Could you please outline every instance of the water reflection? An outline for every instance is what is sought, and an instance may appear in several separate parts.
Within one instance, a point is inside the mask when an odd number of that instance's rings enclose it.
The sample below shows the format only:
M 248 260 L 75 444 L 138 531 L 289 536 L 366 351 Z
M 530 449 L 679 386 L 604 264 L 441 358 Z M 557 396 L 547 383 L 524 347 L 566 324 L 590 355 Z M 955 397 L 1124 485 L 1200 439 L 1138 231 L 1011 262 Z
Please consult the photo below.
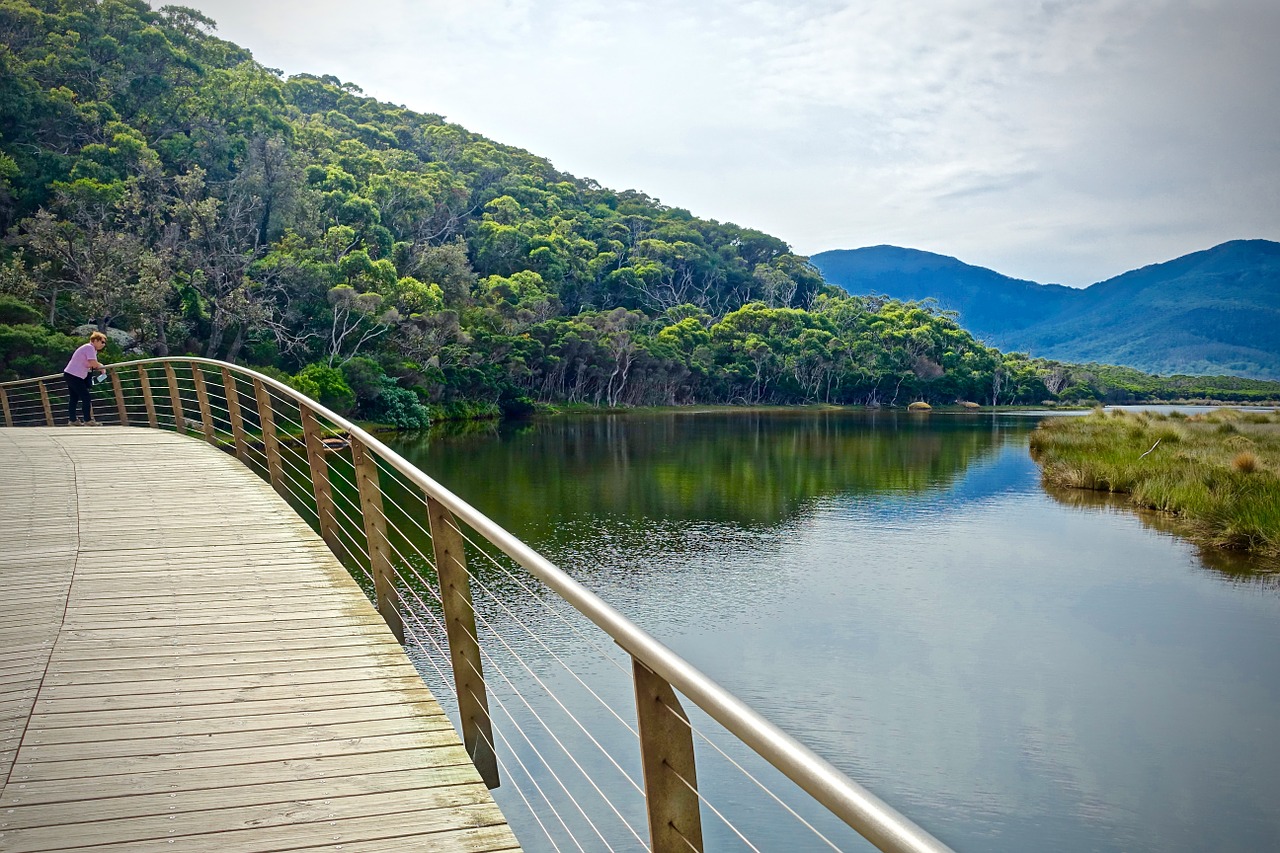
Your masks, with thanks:
M 1160 528 L 1164 521 L 1094 502 L 1087 492 L 1046 494 L 1026 449 L 1027 418 L 757 413 L 570 418 L 398 445 L 397 450 L 551 558 L 773 720 L 956 848 L 991 850 L 1280 850 L 1280 820 L 1270 794 L 1280 783 L 1280 742 L 1270 735 L 1280 711 L 1280 600 L 1273 585 L 1241 584 L 1206 568 L 1191 546 Z M 767 849 L 802 849 L 770 810 L 747 811 L 744 828 Z M 730 802 L 751 801 L 712 767 L 707 772 Z M 574 666 L 609 674 L 596 657 L 584 655 Z M 528 600 L 514 608 L 532 620 L 544 604 Z M 554 641 L 557 654 L 575 655 L 574 643 Z M 626 685 L 615 680 L 609 689 L 626 705 Z
M 397 449 L 474 504 L 489 511 L 510 529 L 554 537 L 566 518 L 607 516 L 737 524 L 750 527 L 770 527 L 786 521 L 817 498 L 838 493 L 922 493 L 947 486 L 975 462 L 994 453 L 1006 432 L 1031 428 L 1025 423 L 973 426 L 973 416 L 929 419 L 881 413 L 779 412 L 574 416 L 504 426 L 493 432 L 436 435 L 397 443 Z
M 1132 506 L 1124 497 L 1096 491 L 1066 488 L 1045 484 L 1045 492 L 1062 505 L 1084 510 L 1126 514 L 1134 517 L 1146 528 L 1181 541 L 1186 541 L 1187 525 L 1180 517 L 1171 514 Z M 1280 563 L 1240 551 L 1193 544 L 1196 553 L 1204 566 L 1242 583 L 1255 583 L 1280 588 Z

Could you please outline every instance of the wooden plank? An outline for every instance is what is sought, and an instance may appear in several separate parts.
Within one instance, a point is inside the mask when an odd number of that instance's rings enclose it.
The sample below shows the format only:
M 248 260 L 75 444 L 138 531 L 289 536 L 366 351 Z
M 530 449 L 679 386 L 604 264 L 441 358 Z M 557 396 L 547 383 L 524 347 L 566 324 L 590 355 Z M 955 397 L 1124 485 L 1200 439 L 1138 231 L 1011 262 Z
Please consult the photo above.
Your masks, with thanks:
M 128 818 L 97 819 L 90 823 L 68 809 L 43 808 L 54 818 L 68 820 L 96 844 L 133 844 L 161 838 L 185 845 L 190 836 L 214 833 L 233 833 L 249 827 L 297 827 L 299 839 L 313 833 L 311 828 L 302 828 L 306 824 L 322 824 L 359 818 L 431 810 L 485 805 L 485 799 L 476 786 L 453 785 L 441 787 L 413 788 L 335 797 L 331 795 L 313 799 L 294 798 L 283 810 L 278 803 L 244 806 L 237 809 L 213 809 L 189 811 L 158 811 L 154 814 Z M 6 846 L 6 853 L 31 853 L 62 848 L 67 840 L 65 824 L 30 828 L 15 845 Z
M 82 662 L 69 668 L 60 658 L 56 672 L 50 675 L 50 684 L 118 683 L 124 680 L 139 682 L 165 678 L 220 678 L 260 673 L 346 670 L 398 663 L 402 658 L 394 654 L 395 649 L 389 647 L 377 656 L 370 655 L 362 646 L 344 655 L 325 652 L 324 657 L 292 658 L 285 656 L 270 657 L 263 654 L 226 656 L 211 660 L 207 657 L 191 660 L 184 656 L 159 664 L 152 659 L 126 659 L 111 661 L 106 665 L 86 665 Z M 0 670 L 0 684 L 5 678 L 6 668 Z M 19 671 L 29 668 L 29 663 L 12 669 Z
M 276 491 L 283 496 L 287 496 L 287 490 L 284 484 L 284 475 L 278 438 L 276 432 L 271 396 L 267 386 L 258 379 L 254 379 L 253 384 L 264 448 L 270 480 Z
M 96 697 L 116 696 L 126 684 L 131 690 L 131 698 L 162 694 L 188 694 L 222 691 L 268 690 L 280 687 L 292 687 L 316 684 L 345 683 L 359 679 L 414 679 L 418 672 L 405 660 L 397 664 L 371 667 L 359 660 L 351 668 L 331 667 L 316 671 L 296 671 L 274 667 L 265 672 L 211 677 L 163 678 L 144 680 L 129 678 L 127 673 L 110 673 L 106 681 L 81 682 L 71 680 L 77 676 L 52 674 L 44 678 L 40 699 L 51 701 Z
M 467 833 L 479 832 L 475 827 L 497 827 L 494 838 L 507 832 L 497 808 L 490 803 L 338 820 L 256 827 L 210 833 L 175 828 L 174 835 L 129 843 L 130 853 L 173 852 L 175 842 L 180 842 L 183 853 L 271 853 L 319 846 L 331 851 L 340 847 L 345 851 L 347 841 L 396 841 L 408 835 L 437 839 L 441 843 L 450 844 L 439 836 L 452 830 Z M 87 853 L 120 853 L 121 847 L 114 845 L 78 844 L 67 848 Z M 432 849 L 454 849 L 450 847 L 436 847 Z M 88 830 L 88 837 L 93 837 L 93 830 Z M 463 826 L 474 829 L 457 830 Z
M 186 434 L 185 416 L 174 367 L 172 363 L 166 362 L 164 366 L 169 394 L 171 414 L 174 422 L 174 428 L 181 436 Z
M 308 405 L 299 404 L 299 417 L 303 427 L 309 469 L 322 537 L 334 555 L 341 555 L 343 550 L 336 528 L 337 524 L 328 461 L 328 454 L 322 440 L 321 432 L 315 413 Z
M 498 788 L 500 781 L 485 682 L 463 540 L 452 512 L 428 495 L 427 508 L 450 657 L 453 667 L 464 745 L 489 788 Z
M 117 408 L 117 413 L 121 426 L 129 426 L 129 418 L 123 394 L 123 390 L 118 370 L 110 370 L 114 397 Z
M 351 445 L 369 558 L 376 591 L 376 607 L 400 642 L 404 642 L 404 630 L 399 608 L 399 597 L 395 587 L 391 553 L 383 510 L 379 470 L 373 455 L 356 439 L 352 438 Z
M 142 771 L 121 776 L 111 780 L 110 795 L 118 797 L 161 793 L 168 794 L 221 788 L 230 785 L 252 785 L 312 780 L 322 786 L 337 777 L 407 769 L 424 770 L 462 767 L 461 771 L 449 770 L 479 783 L 478 777 L 460 745 L 446 750 L 409 749 L 358 755 L 335 755 L 284 761 L 271 761 L 238 765 L 232 775 L 224 768 L 196 768 L 179 773 Z M 74 777 L 23 783 L 21 799 L 23 805 L 98 799 L 104 795 L 104 779 Z M 7 801 L 0 800 L 0 807 L 10 807 Z
M 305 709 L 288 713 L 252 715 L 241 717 L 162 721 L 149 720 L 122 724 L 98 724 L 93 713 L 86 714 L 74 725 L 57 728 L 28 728 L 23 740 L 26 745 L 38 746 L 179 737 L 204 737 L 228 733 L 239 734 L 299 727 L 324 726 L 364 721 L 401 720 L 421 720 L 425 726 L 435 728 L 438 722 L 447 722 L 447 718 L 441 715 L 437 706 L 430 702 L 410 702 L 382 703 L 372 701 L 360 707 L 319 710 Z
M 188 629 L 201 629 L 186 631 L 186 639 L 197 637 L 207 638 L 232 637 L 254 634 L 259 635 L 288 634 L 295 630 L 323 629 L 332 624 L 332 619 L 291 619 L 286 622 L 278 620 L 263 620 L 255 622 L 234 622 L 230 624 L 213 623 L 196 625 L 186 625 Z M 126 625 L 116 629 L 110 629 L 100 625 L 89 628 L 75 628 L 67 630 L 64 636 L 71 640 L 83 640 L 87 642 L 109 642 L 114 639 L 152 640 L 173 637 L 175 629 L 183 628 L 176 619 L 159 625 Z M 364 628 L 378 635 L 380 626 L 375 616 L 358 615 L 349 617 L 349 621 L 342 627 L 350 630 Z
M 215 441 L 214 425 L 203 370 L 200 366 L 190 362 L 189 367 L 192 373 L 201 417 L 202 429 L 206 441 L 212 445 Z
M 434 698 L 426 688 L 409 685 L 354 685 L 346 691 L 314 692 L 282 698 L 247 699 L 205 704 L 180 704 L 168 707 L 104 708 L 98 703 L 81 709 L 65 708 L 62 703 L 43 709 L 44 713 L 30 722 L 29 729 L 75 728 L 90 725 L 130 725 L 149 722 L 181 722 L 201 720 L 231 719 L 367 707 L 373 704 L 434 703 Z
M 210 689 L 191 689 L 180 692 L 156 693 L 122 694 L 103 696 L 91 691 L 80 691 L 90 695 L 50 695 L 55 688 L 41 691 L 34 713 L 60 713 L 100 709 L 159 709 L 168 707 L 226 703 L 246 699 L 245 688 Z M 304 696 L 312 697 L 349 692 L 353 689 L 351 682 L 345 678 L 326 681 L 296 682 L 253 687 L 252 699 L 275 700 Z M 379 682 L 387 687 L 410 688 L 416 676 L 382 677 Z
M 261 631 L 214 634 L 187 633 L 180 637 L 172 636 L 173 632 L 158 634 L 162 640 L 168 638 L 163 646 L 158 646 L 155 636 L 114 636 L 100 632 L 96 636 L 91 632 L 67 632 L 59 642 L 60 649 L 64 644 L 74 644 L 78 641 L 90 647 L 84 651 L 100 648 L 117 650 L 130 649 L 167 649 L 172 650 L 193 649 L 206 649 L 242 647 L 246 644 L 283 643 L 295 636 L 287 629 L 283 631 Z M 371 638 L 380 642 L 391 636 L 380 623 L 352 624 L 308 626 L 307 637 L 352 637 Z M 73 651 L 82 655 L 82 649 L 78 646 Z
M 55 422 L 48 391 L 45 382 L 42 380 L 38 382 L 39 392 L 44 415 L 47 426 L 53 426 Z
M 130 660 L 196 660 L 207 655 L 243 655 L 274 651 L 284 653 L 295 652 L 302 653 L 353 646 L 360 648 L 381 648 L 386 642 L 398 647 L 391 635 L 352 630 L 344 626 L 331 626 L 324 635 L 317 630 L 309 631 L 305 637 L 269 638 L 234 642 L 170 644 L 158 647 L 149 642 L 131 648 L 120 643 L 105 647 L 98 644 L 75 647 L 60 647 L 60 661 L 70 669 L 77 669 L 81 661 L 91 668 L 98 666 L 101 661 L 115 659 L 127 655 Z
M 17 805 L 4 817 L 12 829 L 67 825 L 189 812 L 195 808 L 234 810 L 302 801 L 316 793 L 316 780 L 304 779 L 249 785 L 232 784 L 203 791 L 199 797 L 176 796 L 167 792 L 80 801 L 61 801 Z M 324 780 L 325 790 L 322 800 L 399 791 L 417 791 L 458 787 L 475 790 L 481 787 L 462 764 L 451 767 L 400 769 L 348 775 L 331 776 Z
M 382 738 L 413 738 L 410 742 L 424 747 L 450 745 L 451 724 L 444 715 L 438 715 L 429 722 L 412 717 L 375 720 L 357 720 L 334 724 L 293 726 L 239 731 L 158 737 L 150 736 L 56 745 L 34 745 L 24 741 L 24 764 L 14 769 L 16 773 L 48 763 L 55 763 L 77 776 L 86 771 L 85 762 L 111 759 L 148 758 L 148 769 L 159 769 L 166 761 L 191 766 L 219 766 L 244 763 L 243 758 L 249 755 L 262 758 L 271 757 L 264 749 L 274 747 L 292 747 L 308 751 L 314 746 L 341 743 L 380 745 Z M 445 734 L 429 742 L 416 739 L 416 735 L 436 735 Z
M 147 371 L 145 367 L 139 366 L 137 368 L 149 426 L 153 429 L 158 428 L 158 423 L 152 389 Z
M 235 453 L 242 464 L 248 466 L 248 449 L 244 426 L 242 410 L 240 403 L 237 381 L 229 369 L 224 366 L 221 370 L 224 384 L 224 398 L 227 404 L 228 416 L 232 428 Z

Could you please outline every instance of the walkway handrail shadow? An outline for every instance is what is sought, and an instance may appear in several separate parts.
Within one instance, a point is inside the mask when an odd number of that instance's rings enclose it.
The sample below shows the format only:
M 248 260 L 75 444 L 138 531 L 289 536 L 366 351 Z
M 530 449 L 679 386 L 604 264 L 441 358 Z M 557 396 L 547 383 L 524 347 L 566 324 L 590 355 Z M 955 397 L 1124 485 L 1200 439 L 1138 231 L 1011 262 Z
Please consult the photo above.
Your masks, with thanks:
M 499 761 L 470 584 L 475 573 L 467 568 L 467 545 L 480 549 L 468 529 L 519 565 L 607 634 L 631 658 L 649 839 L 640 842 L 655 851 L 703 849 L 702 810 L 705 805 L 723 819 L 697 788 L 694 730 L 677 697 L 678 692 L 872 844 L 883 851 L 946 851 L 946 846 L 762 716 L 556 566 L 351 421 L 269 376 L 232 364 L 202 357 L 143 359 L 109 365 L 111 398 L 97 401 L 105 422 L 174 430 L 195 435 L 232 453 L 261 475 L 317 529 L 330 548 L 356 575 L 399 640 L 431 629 L 422 621 L 424 589 L 441 610 L 464 745 L 489 787 L 499 785 Z M 67 395 L 60 376 L 0 383 L 0 407 L 5 427 L 64 424 Z M 405 519 L 424 535 L 407 535 Z M 415 544 L 430 540 L 429 555 Z M 417 513 L 405 506 L 415 501 L 423 505 Z

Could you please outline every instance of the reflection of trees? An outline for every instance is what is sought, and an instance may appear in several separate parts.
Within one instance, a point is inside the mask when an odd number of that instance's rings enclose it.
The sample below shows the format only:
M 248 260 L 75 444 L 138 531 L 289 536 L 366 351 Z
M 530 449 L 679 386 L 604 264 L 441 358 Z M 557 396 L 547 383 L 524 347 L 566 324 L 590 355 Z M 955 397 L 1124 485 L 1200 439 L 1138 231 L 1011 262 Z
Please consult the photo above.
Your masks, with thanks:
M 814 498 L 843 493 L 921 492 L 950 484 L 975 461 L 993 452 L 1002 440 L 1001 432 L 975 428 L 956 419 L 908 419 L 890 413 L 800 412 L 667 413 L 623 416 L 572 416 L 534 422 L 498 442 L 487 436 L 438 435 L 415 445 L 396 445 L 399 451 L 518 535 L 555 536 L 544 528 L 563 519 L 600 516 L 722 522 L 753 526 L 776 525 Z
M 1057 487 L 1046 484 L 1045 491 L 1058 503 L 1078 509 L 1120 513 L 1136 516 L 1143 527 L 1186 542 L 1194 547 L 1198 558 L 1202 564 L 1233 580 L 1265 583 L 1270 586 L 1280 586 L 1280 562 L 1244 552 L 1199 545 L 1190 539 L 1188 522 L 1174 514 L 1138 507 L 1129 503 L 1124 495 L 1116 495 L 1092 490 Z

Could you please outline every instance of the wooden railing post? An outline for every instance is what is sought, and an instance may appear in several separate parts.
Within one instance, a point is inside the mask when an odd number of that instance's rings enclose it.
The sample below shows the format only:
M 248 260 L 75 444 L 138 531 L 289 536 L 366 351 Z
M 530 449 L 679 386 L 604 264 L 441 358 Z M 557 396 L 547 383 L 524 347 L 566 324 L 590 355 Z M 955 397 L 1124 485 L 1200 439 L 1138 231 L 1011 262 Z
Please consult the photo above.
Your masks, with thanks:
M 276 433 L 270 393 L 265 385 L 259 379 L 254 379 L 253 383 L 267 464 L 271 484 L 281 495 L 287 498 L 287 488 L 284 482 L 283 470 L 278 439 Z
M 464 744 L 482 778 L 490 789 L 499 787 L 500 782 L 479 645 L 463 540 L 453 515 L 444 505 L 427 495 L 428 515 L 453 670 Z
M 674 851 L 703 850 L 703 845 L 692 733 L 688 719 L 669 683 L 633 657 L 633 667 L 651 849 L 655 853 L 670 853 Z
M 172 414 L 174 421 L 174 428 L 179 434 L 186 435 L 185 417 L 177 383 L 175 371 L 171 362 L 165 362 L 164 366 L 169 391 Z
M 245 466 L 249 464 L 247 444 L 237 382 L 230 370 L 224 367 L 221 371 L 223 380 L 224 394 L 228 411 L 228 417 L 232 431 L 236 456 Z
M 379 472 L 376 461 L 360 441 L 353 436 L 350 441 L 361 503 L 362 515 L 375 589 L 376 606 L 399 642 L 404 643 L 403 625 L 397 606 L 398 599 L 393 580 L 393 569 L 383 509 Z
M 118 370 L 113 370 L 110 371 L 114 396 L 116 403 L 119 418 L 121 426 L 128 426 L 129 422 L 122 386 Z
M 51 406 L 49 394 L 44 381 L 40 380 L 38 384 L 41 399 L 47 425 L 54 426 L 54 418 Z
M 158 428 L 158 423 L 156 413 L 154 400 L 148 374 L 146 368 L 142 366 L 137 367 L 148 420 L 150 428 Z
M 0 388 L 0 407 L 2 407 L 5 427 L 13 427 L 13 420 L 7 393 L 4 388 Z
M 311 408 L 305 404 L 300 403 L 299 408 L 300 420 L 303 428 L 308 460 L 317 507 L 321 536 L 335 555 L 341 556 L 343 552 L 336 530 L 335 509 L 326 451 L 315 415 Z
M 214 425 L 204 376 L 201 367 L 193 362 L 188 365 L 191 369 L 201 417 L 202 429 L 206 441 L 211 444 L 215 443 Z

